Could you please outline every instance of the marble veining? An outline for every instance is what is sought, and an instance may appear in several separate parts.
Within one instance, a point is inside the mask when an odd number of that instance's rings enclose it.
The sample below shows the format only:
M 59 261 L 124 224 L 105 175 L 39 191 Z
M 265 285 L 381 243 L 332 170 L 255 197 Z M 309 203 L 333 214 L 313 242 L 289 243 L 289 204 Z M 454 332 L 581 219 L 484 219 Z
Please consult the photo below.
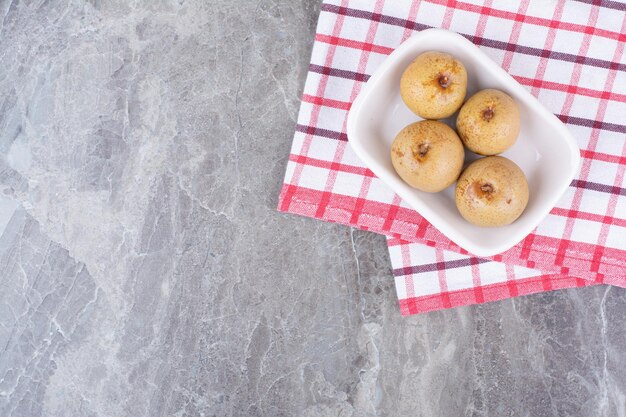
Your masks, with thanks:
M 400 318 L 383 236 L 279 213 L 275 209 L 307 69 L 320 2 L 303 0 L 217 1 L 184 0 L 84 1 L 0 0 L 0 416 L 626 416 L 626 361 L 625 290 L 605 287 L 552 292 L 489 304 Z

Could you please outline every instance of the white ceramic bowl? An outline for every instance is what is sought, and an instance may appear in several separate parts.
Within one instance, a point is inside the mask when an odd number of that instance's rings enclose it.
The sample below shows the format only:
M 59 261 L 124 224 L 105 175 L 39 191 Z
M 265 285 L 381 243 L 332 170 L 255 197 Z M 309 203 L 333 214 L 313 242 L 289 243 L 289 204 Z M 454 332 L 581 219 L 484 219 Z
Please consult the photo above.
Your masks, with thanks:
M 509 249 L 528 235 L 549 212 L 568 187 L 577 172 L 580 160 L 579 149 L 575 140 L 563 124 L 507 73 L 464 37 L 449 31 L 429 28 L 408 39 L 391 54 L 368 81 L 352 105 L 347 122 L 348 139 L 355 152 L 376 175 L 434 226 L 455 243 L 477 256 L 491 256 Z M 456 57 L 465 65 L 468 75 L 468 98 L 480 89 L 497 88 L 511 95 L 520 107 L 521 129 L 517 142 L 502 155 L 512 160 L 522 168 L 528 180 L 530 191 L 529 205 L 519 219 L 507 226 L 496 228 L 477 227 L 464 220 L 457 210 L 454 199 L 454 185 L 439 193 L 425 193 L 412 188 L 395 173 L 390 158 L 390 146 L 397 133 L 405 126 L 421 119 L 406 107 L 400 96 L 399 89 L 401 75 L 410 62 L 421 53 L 430 50 L 446 52 Z M 479 157 L 466 149 L 466 163 Z M 454 119 L 449 122 L 454 127 Z

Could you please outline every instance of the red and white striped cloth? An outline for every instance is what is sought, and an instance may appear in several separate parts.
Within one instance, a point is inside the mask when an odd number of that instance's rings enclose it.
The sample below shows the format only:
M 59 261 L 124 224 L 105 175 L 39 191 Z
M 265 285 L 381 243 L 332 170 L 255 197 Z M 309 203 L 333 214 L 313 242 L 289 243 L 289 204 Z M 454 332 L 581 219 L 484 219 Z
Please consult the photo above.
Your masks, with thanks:
M 279 210 L 336 222 L 388 235 L 390 252 L 402 314 L 406 314 L 490 301 L 547 290 L 604 283 L 626 287 L 626 3 L 608 0 L 542 2 L 525 0 L 514 2 L 435 0 L 412 1 L 356 0 L 335 0 L 323 2 L 294 139 L 279 202 Z M 565 123 L 578 141 L 583 161 L 579 175 L 556 206 L 533 233 L 512 249 L 488 259 L 473 257 L 443 236 L 373 175 L 354 154 L 347 143 L 346 117 L 351 104 L 364 84 L 388 54 L 413 33 L 429 27 L 446 28 L 466 36 L 514 77 Z

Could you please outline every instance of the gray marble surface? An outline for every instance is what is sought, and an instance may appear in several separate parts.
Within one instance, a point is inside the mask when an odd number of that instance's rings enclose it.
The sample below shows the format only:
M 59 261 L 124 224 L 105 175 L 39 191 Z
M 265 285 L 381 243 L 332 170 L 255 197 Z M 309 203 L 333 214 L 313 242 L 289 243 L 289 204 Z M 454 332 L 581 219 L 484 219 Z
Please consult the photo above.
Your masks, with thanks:
M 404 318 L 399 315 L 384 238 L 377 235 L 279 213 L 275 209 L 308 62 L 319 4 L 308 0 L 212 1 L 38 1 L 0 0 L 0 416 L 626 416 L 626 291 L 604 287 L 555 292 Z

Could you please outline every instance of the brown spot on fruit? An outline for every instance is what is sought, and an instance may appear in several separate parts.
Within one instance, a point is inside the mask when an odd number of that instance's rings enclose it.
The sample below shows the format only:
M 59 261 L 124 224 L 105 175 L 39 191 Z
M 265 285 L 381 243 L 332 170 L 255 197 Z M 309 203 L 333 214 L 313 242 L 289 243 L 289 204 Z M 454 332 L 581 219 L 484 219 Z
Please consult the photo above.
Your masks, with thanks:
M 508 204 L 511 204 L 512 200 L 510 198 L 506 200 L 507 205 Z
M 395 150 L 393 151 L 398 158 L 400 158 L 404 157 L 404 153 L 399 150 Z

